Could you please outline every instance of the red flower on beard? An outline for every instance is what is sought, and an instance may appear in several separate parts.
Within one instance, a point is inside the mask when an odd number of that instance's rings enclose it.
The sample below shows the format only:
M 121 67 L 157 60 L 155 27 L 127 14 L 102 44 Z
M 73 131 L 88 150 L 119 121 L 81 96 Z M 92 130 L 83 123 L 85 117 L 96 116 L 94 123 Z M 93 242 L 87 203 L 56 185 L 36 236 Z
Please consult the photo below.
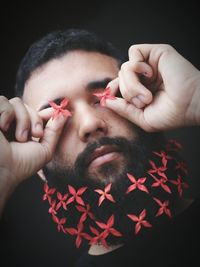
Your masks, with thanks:
M 162 151 L 158 152 L 154 151 L 153 153 L 158 156 L 161 157 L 163 165 L 164 166 L 168 165 L 167 164 L 168 159 L 172 159 L 172 157 L 168 155 L 165 151 Z
M 106 239 L 109 234 L 108 232 L 104 231 L 100 233 L 97 229 L 91 226 L 90 227 L 91 232 L 96 236 L 92 237 L 91 236 L 90 243 L 88 244 L 93 245 L 94 245 L 100 242 L 101 242 L 101 243 L 105 248 L 109 248 L 108 247 L 106 240 Z
M 73 197 L 70 197 L 67 201 L 66 205 L 67 205 L 75 201 L 79 204 L 85 206 L 84 202 L 80 196 L 84 193 L 87 188 L 88 187 L 82 187 L 76 191 L 73 186 L 69 185 L 68 186 L 69 191 L 72 196 Z
M 67 117 L 72 116 L 72 113 L 68 110 L 66 108 L 68 104 L 69 100 L 66 98 L 65 98 L 61 101 L 60 105 L 58 105 L 52 101 L 50 99 L 48 102 L 49 104 L 54 110 L 52 117 L 52 120 L 55 119 L 61 114 L 67 118 Z
M 172 139 L 170 139 L 166 145 L 166 149 L 169 150 L 174 151 L 178 151 L 182 149 L 182 145 L 176 140 Z
M 185 162 L 178 162 L 175 168 L 175 169 L 180 170 L 186 175 L 188 174 L 188 171 L 187 166 Z
M 55 223 L 57 223 L 57 228 L 60 233 L 61 229 L 64 233 L 65 232 L 64 227 L 65 222 L 66 224 L 66 218 L 61 218 L 59 221 L 58 217 L 56 217 L 53 213 L 52 217 Z
M 150 186 L 155 187 L 159 187 L 159 186 L 163 188 L 166 192 L 171 194 L 171 190 L 167 184 L 166 186 L 166 182 L 169 181 L 164 178 L 163 177 L 159 179 L 152 174 L 150 174 L 156 182 L 155 182 Z
M 182 197 L 183 191 L 183 189 L 185 189 L 189 187 L 189 185 L 187 183 L 183 182 L 181 177 L 179 174 L 177 180 L 170 180 L 170 182 L 177 186 L 177 187 L 180 197 Z
M 145 209 L 138 215 L 140 216 L 137 216 L 133 214 L 127 214 L 127 215 L 132 221 L 136 222 L 135 229 L 135 234 L 138 234 L 141 229 L 141 226 L 147 227 L 149 228 L 153 226 L 146 220 L 144 220 L 146 216 L 146 209 Z
M 169 203 L 169 201 L 168 200 L 163 202 L 162 202 L 157 198 L 154 197 L 153 199 L 155 200 L 160 207 L 156 215 L 156 217 L 162 215 L 164 213 L 169 217 L 171 218 L 172 216 L 171 217 L 171 212 L 169 208 L 168 209 Z
M 57 197 L 59 201 L 57 205 L 56 206 L 56 210 L 58 210 L 62 205 L 63 209 L 67 210 L 67 206 L 66 202 L 68 195 L 69 194 L 65 194 L 63 197 L 62 194 L 59 192 L 57 192 Z
M 77 236 L 76 241 L 76 247 L 79 248 L 82 242 L 82 238 L 84 238 L 88 240 L 91 240 L 91 238 L 88 234 L 83 232 L 83 227 L 84 227 L 82 223 L 80 221 L 78 225 L 77 224 L 77 229 L 73 228 L 65 228 L 65 232 L 66 232 L 72 235 L 76 235 Z
M 127 174 L 127 175 L 129 179 L 133 184 L 129 186 L 126 192 L 126 194 L 127 194 L 136 189 L 136 188 L 147 193 L 149 193 L 147 188 L 142 184 L 146 181 L 146 177 L 140 178 L 137 180 L 136 179 L 134 176 L 128 173 Z
M 100 93 L 96 93 L 92 94 L 98 97 L 99 99 L 100 97 L 100 104 L 101 106 L 105 106 L 105 103 L 106 99 L 114 99 L 112 100 L 116 99 L 116 97 L 112 95 L 111 96 L 111 91 L 109 87 L 105 89 L 104 92 Z
M 150 174 L 156 173 L 160 176 L 166 179 L 167 179 L 167 178 L 164 172 L 165 171 L 167 170 L 166 163 L 167 165 L 167 161 L 164 161 L 165 163 L 163 166 L 157 167 L 153 161 L 149 160 L 150 165 L 151 163 L 152 169 L 151 169 L 147 172 Z
M 87 203 L 86 207 L 76 205 L 76 208 L 78 211 L 83 213 L 80 218 L 80 221 L 78 222 L 83 223 L 87 218 L 87 217 L 91 218 L 93 221 L 95 218 L 95 217 L 91 211 L 90 210 L 90 205 L 88 204 Z
M 54 188 L 49 188 L 48 184 L 46 182 L 44 185 L 44 190 L 45 194 L 43 196 L 43 200 L 46 200 L 47 199 L 50 204 L 51 201 L 51 196 L 55 193 L 56 189 Z
M 108 200 L 115 203 L 115 201 L 111 194 L 109 194 L 109 193 L 111 189 L 111 185 L 113 184 L 109 183 L 105 188 L 104 191 L 100 189 L 93 190 L 96 192 L 101 195 L 99 199 L 98 206 L 100 206 L 105 199 L 109 199 Z
M 107 233 L 110 234 L 111 234 L 118 237 L 122 236 L 122 234 L 120 232 L 113 228 L 114 222 L 114 215 L 111 215 L 106 224 L 98 221 L 95 221 L 98 226 L 105 231 L 106 235 Z

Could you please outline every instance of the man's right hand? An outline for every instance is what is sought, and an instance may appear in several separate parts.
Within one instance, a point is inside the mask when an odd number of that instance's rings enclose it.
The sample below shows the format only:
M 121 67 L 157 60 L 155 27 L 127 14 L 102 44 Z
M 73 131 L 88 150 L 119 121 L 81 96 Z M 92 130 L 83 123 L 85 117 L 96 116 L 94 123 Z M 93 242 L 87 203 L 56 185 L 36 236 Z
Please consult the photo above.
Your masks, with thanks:
M 38 113 L 24 104 L 20 98 L 14 98 L 10 100 L 3 96 L 0 96 L 0 172 L 0 213 L 8 197 L 18 184 L 35 173 L 51 160 L 57 143 L 63 127 L 66 121 L 65 116 L 60 116 L 54 120 L 50 119 L 53 111 L 53 109 L 49 108 Z M 43 124 L 44 120 L 46 124 L 44 128 Z

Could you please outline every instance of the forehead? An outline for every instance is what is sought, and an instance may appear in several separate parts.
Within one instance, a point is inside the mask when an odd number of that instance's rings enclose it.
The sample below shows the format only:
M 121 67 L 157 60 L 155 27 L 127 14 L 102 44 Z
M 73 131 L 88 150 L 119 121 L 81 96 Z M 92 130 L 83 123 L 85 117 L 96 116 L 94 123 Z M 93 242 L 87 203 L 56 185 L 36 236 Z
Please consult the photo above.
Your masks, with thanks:
M 54 59 L 45 64 L 34 71 L 29 79 L 26 83 L 23 97 L 24 101 L 35 109 L 37 109 L 46 102 L 51 99 L 54 99 L 64 97 L 72 98 L 82 93 L 89 82 L 97 80 L 101 80 L 109 78 L 114 79 L 117 75 L 119 70 L 117 61 L 111 57 L 95 52 L 77 51 L 73 51 L 68 53 L 62 57 L 57 59 Z

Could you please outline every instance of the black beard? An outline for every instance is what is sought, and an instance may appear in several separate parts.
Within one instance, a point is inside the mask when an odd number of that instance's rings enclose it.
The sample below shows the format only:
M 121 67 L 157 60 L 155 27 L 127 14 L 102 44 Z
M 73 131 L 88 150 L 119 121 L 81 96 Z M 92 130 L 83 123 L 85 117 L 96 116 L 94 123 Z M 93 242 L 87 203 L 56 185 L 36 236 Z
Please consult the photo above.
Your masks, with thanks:
M 131 182 L 127 178 L 127 173 L 131 173 L 136 177 L 146 177 L 148 168 L 149 160 L 152 156 L 152 150 L 161 150 L 162 148 L 160 144 L 164 143 L 162 136 L 158 134 L 146 134 L 142 132 L 136 140 L 130 141 L 122 137 L 116 138 L 103 137 L 96 142 L 89 144 L 86 148 L 78 157 L 73 168 L 59 166 L 58 164 L 54 164 L 53 168 L 44 167 L 44 172 L 48 180 L 49 186 L 55 188 L 64 195 L 68 190 L 67 184 L 71 185 L 76 189 L 86 186 L 88 187 L 87 194 L 84 194 L 83 199 L 86 204 L 90 204 L 92 213 L 95 215 L 96 221 L 106 222 L 113 213 L 115 217 L 115 228 L 123 234 L 123 236 L 120 240 L 112 236 L 108 239 L 109 244 L 113 245 L 115 244 L 125 242 L 133 236 L 133 225 L 131 221 L 127 219 L 127 214 L 132 213 L 139 214 L 144 207 L 148 208 L 150 219 L 155 218 L 155 214 L 157 209 L 157 204 L 152 199 L 153 196 L 158 196 L 162 199 L 166 199 L 166 192 L 165 191 L 152 188 L 150 194 L 147 194 L 139 190 L 135 190 L 127 195 L 126 191 Z M 103 145 L 114 145 L 120 147 L 120 151 L 126 158 L 127 163 L 120 172 L 115 173 L 114 164 L 104 165 L 100 171 L 106 175 L 115 174 L 114 181 L 112 184 L 112 195 L 116 202 L 104 201 L 99 208 L 98 203 L 99 195 L 93 190 L 100 189 L 104 190 L 105 186 L 111 181 L 104 179 L 103 181 L 92 177 L 84 177 L 87 166 L 87 159 L 94 150 Z M 64 209 L 60 217 L 67 217 L 67 221 L 70 226 L 76 227 L 78 223 L 78 213 L 75 207 L 67 211 L 66 215 Z M 152 180 L 147 178 L 145 184 L 149 189 L 151 186 Z M 84 232 L 90 232 L 89 228 L 88 228 L 91 222 L 85 224 L 84 228 Z M 174 198 L 174 194 L 170 194 L 167 198 Z

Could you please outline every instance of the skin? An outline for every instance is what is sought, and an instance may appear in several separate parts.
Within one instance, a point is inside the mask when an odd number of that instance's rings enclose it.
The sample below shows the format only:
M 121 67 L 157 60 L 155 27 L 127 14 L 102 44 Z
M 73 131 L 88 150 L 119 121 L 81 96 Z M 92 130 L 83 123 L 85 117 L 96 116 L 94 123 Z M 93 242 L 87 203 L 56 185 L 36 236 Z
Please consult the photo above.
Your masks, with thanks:
M 73 115 L 66 124 L 62 132 L 56 151 L 56 155 L 59 159 L 59 163 L 64 166 L 67 162 L 67 166 L 73 166 L 78 155 L 85 149 L 86 145 L 95 141 L 104 136 L 113 137 L 118 136 L 125 137 L 130 140 L 136 136 L 136 130 L 134 131 L 131 123 L 109 109 L 101 106 L 99 100 L 93 93 L 104 90 L 104 87 L 88 89 L 88 85 L 92 82 L 97 81 L 103 81 L 107 79 L 112 80 L 117 76 L 119 69 L 116 61 L 110 57 L 95 52 L 75 51 L 67 54 L 61 59 L 57 59 L 53 60 L 34 73 L 26 84 L 23 99 L 27 105 L 38 111 L 41 107 L 47 103 L 49 99 L 54 99 L 67 97 L 70 101 L 69 108 Z M 97 169 L 96 173 L 98 176 L 98 168 L 95 163 L 89 165 L 89 171 L 93 172 Z M 114 153 L 119 155 L 113 155 L 113 159 L 117 161 L 123 161 L 122 156 L 118 153 Z M 87 68 L 82 67 L 87 65 Z
M 61 161 L 73 164 L 79 152 L 83 151 L 87 143 L 103 135 L 114 136 L 121 135 L 131 139 L 130 123 L 137 125 L 147 131 L 161 131 L 184 126 L 200 124 L 200 107 L 199 103 L 200 93 L 200 72 L 169 45 L 150 45 L 146 44 L 132 46 L 129 50 L 129 60 L 123 64 L 119 72 L 116 61 L 109 57 L 95 53 L 91 53 L 78 51 L 72 52 L 60 59 L 51 61 L 34 72 L 26 84 L 23 100 L 15 98 L 9 100 L 3 96 L 0 96 L 0 147 L 5 152 L 0 154 L 0 171 L 1 175 L 0 184 L 0 210 L 1 212 L 9 196 L 18 184 L 35 173 L 51 160 L 54 154 L 56 147 Z M 113 80 L 108 84 L 115 95 L 119 87 L 123 99 L 107 100 L 105 106 L 110 109 L 99 107 L 98 102 L 89 101 L 89 95 L 83 94 L 87 82 L 92 78 L 98 79 L 104 77 Z M 65 97 L 69 97 L 72 105 L 70 109 L 73 113 L 73 117 L 66 123 L 66 118 L 62 116 L 52 121 L 50 118 L 53 112 L 51 108 L 38 111 L 41 106 L 54 97 Z M 8 138 L 10 132 L 14 133 L 15 140 Z M 81 97 L 77 97 L 78 90 L 82 90 Z M 29 140 L 28 135 L 32 137 L 35 141 Z M 70 64 L 65 63 L 67 56 Z M 87 70 L 82 67 L 87 65 Z M 41 142 L 36 142 L 39 137 Z M 16 127 L 12 124 L 16 121 Z

